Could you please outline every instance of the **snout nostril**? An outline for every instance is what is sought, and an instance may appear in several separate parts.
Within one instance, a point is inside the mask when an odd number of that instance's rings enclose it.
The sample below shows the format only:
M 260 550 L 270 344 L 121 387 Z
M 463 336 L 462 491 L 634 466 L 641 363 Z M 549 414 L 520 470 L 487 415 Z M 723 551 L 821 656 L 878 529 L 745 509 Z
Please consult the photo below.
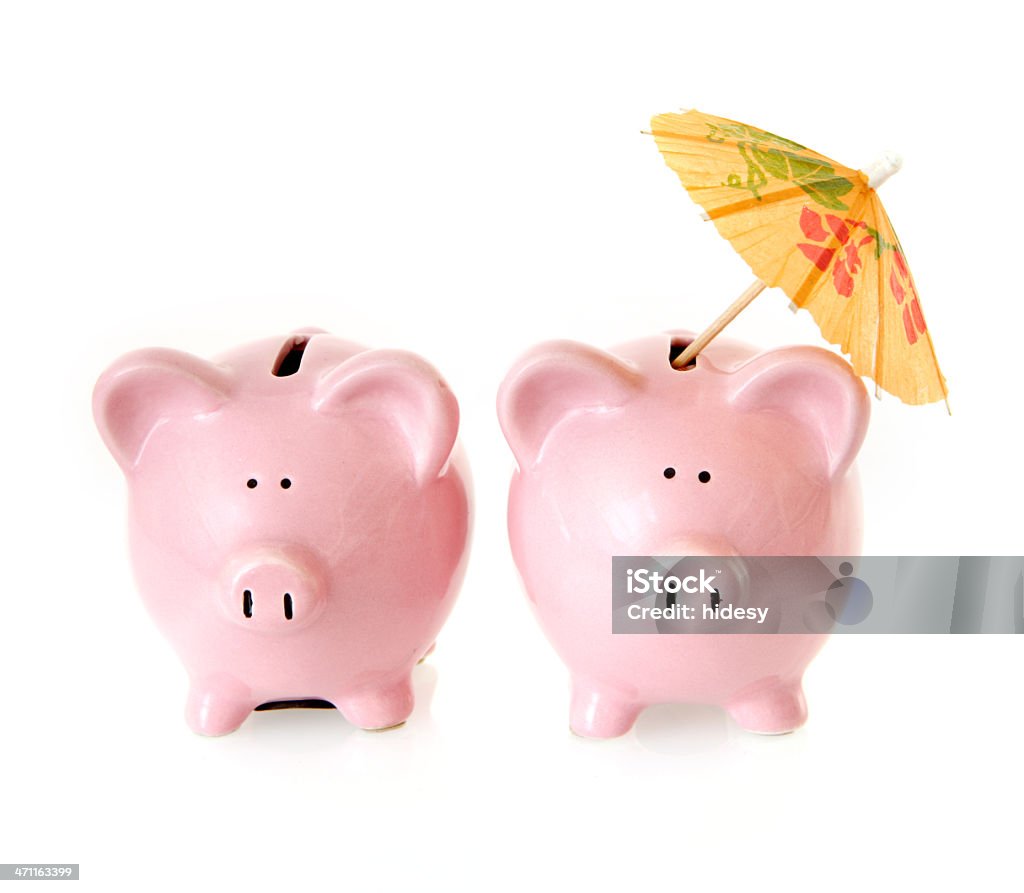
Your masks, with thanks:
M 243 615 L 247 618 L 251 618 L 252 614 L 253 602 L 251 590 L 246 589 L 243 594 Z
M 286 620 L 293 620 L 293 603 L 291 593 L 285 593 L 284 598 L 284 613 Z

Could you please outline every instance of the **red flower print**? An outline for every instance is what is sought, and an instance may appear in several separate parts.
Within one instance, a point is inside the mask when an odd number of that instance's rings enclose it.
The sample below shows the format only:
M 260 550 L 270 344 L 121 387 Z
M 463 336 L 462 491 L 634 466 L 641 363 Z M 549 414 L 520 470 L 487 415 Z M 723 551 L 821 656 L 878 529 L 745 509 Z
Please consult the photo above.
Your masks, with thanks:
M 915 344 L 920 334 L 924 333 L 927 328 L 919 302 L 915 284 L 907 266 L 904 255 L 898 247 L 893 250 L 894 261 L 889 280 L 890 287 L 897 303 L 903 307 L 902 316 L 905 334 L 910 345 Z
M 802 209 L 800 219 L 800 226 L 806 237 L 819 242 L 823 241 L 828 238 L 828 233 L 821 224 L 821 219 L 820 215 L 812 211 L 805 205 Z
M 837 243 L 837 248 L 825 247 L 820 244 L 798 243 L 798 248 L 819 270 L 826 272 L 831 265 L 833 284 L 838 294 L 848 298 L 852 295 L 856 276 L 863 266 L 859 251 L 874 240 L 874 235 L 869 231 L 866 222 L 840 218 L 830 214 L 823 216 L 828 228 L 823 225 L 821 215 L 804 206 L 800 216 L 800 226 L 805 237 L 819 243 L 828 242 Z M 857 230 L 865 230 L 864 234 L 858 237 Z

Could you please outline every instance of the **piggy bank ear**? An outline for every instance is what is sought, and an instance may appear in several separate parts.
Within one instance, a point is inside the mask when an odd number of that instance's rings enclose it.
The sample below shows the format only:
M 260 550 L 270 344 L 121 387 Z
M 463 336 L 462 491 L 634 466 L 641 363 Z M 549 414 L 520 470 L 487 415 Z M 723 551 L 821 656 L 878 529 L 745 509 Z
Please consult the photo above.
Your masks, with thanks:
M 767 411 L 781 413 L 795 420 L 825 446 L 829 474 L 834 477 L 844 474 L 855 459 L 866 433 L 870 412 L 870 402 L 863 384 L 846 361 L 833 353 L 816 347 L 796 347 L 771 351 L 751 360 L 736 372 L 739 382 L 732 396 L 733 405 L 744 411 Z
M 416 479 L 421 484 L 438 477 L 448 461 L 458 432 L 459 412 L 457 401 L 445 381 L 434 367 L 415 354 L 397 350 L 371 350 L 360 353 L 326 373 L 314 389 L 313 406 L 317 412 L 330 415 L 354 414 L 387 420 L 397 430 L 411 453 Z
M 553 341 L 536 346 L 520 359 L 506 377 L 499 390 L 497 406 L 501 427 L 521 469 L 531 468 L 537 460 L 550 433 L 562 420 L 579 413 L 611 411 L 624 405 L 641 388 L 641 377 L 637 369 L 606 352 L 573 341 Z
M 102 374 L 93 391 L 93 409 L 95 422 L 106 445 L 123 470 L 128 473 L 137 465 L 150 434 L 162 423 L 172 418 L 201 416 L 215 411 L 229 398 L 230 378 L 224 369 L 190 354 L 170 349 L 154 348 L 136 351 L 123 356 Z

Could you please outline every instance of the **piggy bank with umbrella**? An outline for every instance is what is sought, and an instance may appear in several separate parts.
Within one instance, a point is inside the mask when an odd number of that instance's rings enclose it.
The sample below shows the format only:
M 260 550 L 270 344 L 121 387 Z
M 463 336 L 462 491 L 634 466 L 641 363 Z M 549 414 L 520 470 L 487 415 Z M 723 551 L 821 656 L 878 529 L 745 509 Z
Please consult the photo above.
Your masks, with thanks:
M 713 556 L 742 563 L 743 557 L 857 555 L 862 541 L 861 494 L 854 461 L 867 431 L 870 401 L 860 375 L 911 404 L 944 399 L 947 394 L 905 255 L 874 189 L 898 166 L 892 158 L 866 172 L 846 168 L 802 146 L 751 126 L 695 112 L 655 117 L 652 133 L 666 160 L 710 219 L 749 263 L 759 280 L 701 336 L 679 330 L 603 349 L 568 341 L 544 343 L 527 352 L 508 373 L 498 395 L 498 417 L 518 465 L 510 489 L 508 521 L 512 552 L 539 622 L 571 673 L 570 727 L 581 736 L 604 738 L 627 733 L 645 706 L 673 701 L 722 705 L 742 728 L 761 733 L 787 733 L 805 722 L 802 674 L 828 637 L 819 627 L 803 633 L 758 634 L 629 635 L 613 632 L 611 578 L 613 556 Z M 717 335 L 766 286 L 782 287 L 796 306 L 806 308 L 851 361 L 821 347 L 799 346 L 762 352 Z M 763 601 L 776 603 L 783 595 L 769 592 Z

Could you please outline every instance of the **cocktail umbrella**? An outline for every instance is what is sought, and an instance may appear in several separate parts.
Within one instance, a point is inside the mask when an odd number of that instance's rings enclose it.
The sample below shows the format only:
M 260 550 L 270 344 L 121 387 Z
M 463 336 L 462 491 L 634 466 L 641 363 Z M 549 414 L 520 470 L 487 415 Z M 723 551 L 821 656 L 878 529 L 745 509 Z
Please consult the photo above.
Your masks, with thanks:
M 716 227 L 748 263 L 758 280 L 673 362 L 684 369 L 708 342 L 767 286 L 780 287 L 797 307 L 810 311 L 825 338 L 847 354 L 856 373 L 872 377 L 877 386 L 914 405 L 947 399 L 948 391 L 939 367 L 914 282 L 903 250 L 875 189 L 900 167 L 899 158 L 889 155 L 865 171 L 848 168 L 795 142 L 749 125 L 691 110 L 683 113 L 659 115 L 652 119 L 651 132 L 664 159 Z

